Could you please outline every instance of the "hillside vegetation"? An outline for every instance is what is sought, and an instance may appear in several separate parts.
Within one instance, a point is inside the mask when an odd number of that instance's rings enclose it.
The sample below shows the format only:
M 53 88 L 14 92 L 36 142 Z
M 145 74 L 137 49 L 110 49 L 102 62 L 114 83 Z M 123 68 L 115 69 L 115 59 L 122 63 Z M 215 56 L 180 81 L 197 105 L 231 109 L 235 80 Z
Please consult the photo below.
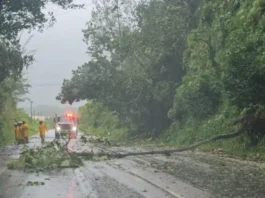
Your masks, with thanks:
M 22 82 L 23 81 L 18 81 L 16 82 L 10 79 L 5 79 L 1 84 L 0 92 L 1 94 L 1 99 L 0 124 L 1 125 L 0 130 L 0 145 L 13 142 L 15 141 L 15 137 L 14 133 L 13 126 L 16 121 L 20 121 L 24 120 L 31 124 L 31 122 L 29 122 L 29 116 L 27 115 L 22 111 L 16 108 L 16 104 L 21 96 L 25 94 L 27 91 L 27 87 L 29 87 Z M 31 129 L 29 133 L 33 132 Z
M 72 78 L 63 82 L 61 93 L 56 97 L 63 103 L 71 103 L 81 100 L 94 100 L 93 104 L 88 104 L 80 110 L 83 118 L 87 123 L 87 128 L 92 127 L 101 129 L 105 127 L 108 133 L 125 127 L 124 132 L 131 136 L 149 136 L 162 138 L 165 142 L 176 145 L 188 144 L 221 133 L 230 133 L 235 127 L 231 124 L 245 108 L 254 107 L 262 112 L 259 116 L 264 115 L 265 95 L 265 25 L 265 0 L 231 0 L 227 1 L 215 0 L 183 0 L 165 1 L 161 0 L 139 1 L 111 1 L 97 0 L 94 4 L 93 12 L 83 32 L 91 56 L 91 60 L 74 70 Z M 246 135 L 230 141 L 217 143 L 212 146 L 221 146 L 231 152 L 264 152 L 263 139 L 265 127 L 251 137 Z M 95 118 L 88 112 L 97 109 L 101 115 Z M 114 125 L 107 124 L 113 118 Z

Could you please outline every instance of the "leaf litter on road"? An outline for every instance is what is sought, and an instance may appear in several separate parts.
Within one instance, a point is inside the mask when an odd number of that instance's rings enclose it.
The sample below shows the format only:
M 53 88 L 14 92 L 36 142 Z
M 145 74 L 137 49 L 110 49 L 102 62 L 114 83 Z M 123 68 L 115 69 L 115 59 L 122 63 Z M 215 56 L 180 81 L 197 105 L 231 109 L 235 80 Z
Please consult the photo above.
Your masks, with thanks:
M 26 185 L 29 186 L 41 186 L 46 184 L 44 182 L 34 181 L 28 181 Z
M 86 143 L 101 144 L 105 145 L 110 146 L 112 145 L 110 141 L 106 138 L 105 137 L 103 138 L 88 136 L 86 136 L 82 135 L 80 139 L 81 139 L 82 142 Z
M 27 146 L 23 146 L 19 159 L 13 159 L 9 160 L 7 166 L 9 169 L 20 170 L 30 172 L 36 172 L 67 168 L 77 168 L 84 165 L 83 160 L 97 161 L 101 161 L 110 160 L 109 156 L 105 155 L 98 155 L 92 152 L 87 156 L 79 156 L 73 152 L 69 152 L 66 145 L 62 143 L 55 139 L 54 141 L 46 143 L 39 147 L 34 148 L 30 148 Z
M 83 160 L 79 157 L 75 155 L 70 155 L 67 151 L 62 144 L 57 141 L 52 141 L 54 142 L 45 143 L 43 146 L 34 148 L 29 148 L 28 146 L 24 146 L 21 153 L 20 157 L 17 159 L 13 159 L 8 161 L 7 167 L 10 169 L 29 171 L 29 172 L 34 171 L 41 171 L 52 170 L 60 168 L 74 168 L 79 167 L 83 165 Z
M 45 182 L 41 181 L 29 181 L 25 184 L 26 183 L 22 184 L 22 183 L 10 185 L 4 186 L 7 188 L 21 187 L 32 186 L 44 186 L 45 184 Z

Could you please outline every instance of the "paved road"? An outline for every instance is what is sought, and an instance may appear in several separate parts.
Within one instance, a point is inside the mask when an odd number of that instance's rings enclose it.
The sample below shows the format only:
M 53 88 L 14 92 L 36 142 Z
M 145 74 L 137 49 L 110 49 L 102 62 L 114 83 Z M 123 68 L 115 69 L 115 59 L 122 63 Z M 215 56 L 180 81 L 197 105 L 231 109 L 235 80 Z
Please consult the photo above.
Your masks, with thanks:
M 223 198 L 265 198 L 265 172 L 263 163 L 258 163 L 236 160 L 218 156 L 209 153 L 185 152 L 176 154 L 169 157 L 159 155 L 147 156 L 128 157 L 121 159 L 115 159 L 102 162 L 96 162 L 86 161 L 85 166 L 75 169 L 66 169 L 56 172 L 33 174 L 7 170 L 5 164 L 8 158 L 18 158 L 20 149 L 18 146 L 9 146 L 4 151 L 0 151 L 0 198 L 90 198 L 208 198 L 212 197 Z M 116 152 L 122 152 L 146 150 L 154 148 L 118 147 L 109 147 L 81 142 L 78 136 L 78 140 L 72 140 L 69 146 L 78 151 L 90 151 L 92 147 L 93 151 L 102 150 Z M 24 185 L 29 181 L 34 181 L 45 182 L 45 186 L 39 186 L 33 187 Z M 31 137 L 29 146 L 41 145 L 39 137 Z M 50 130 L 47 134 L 47 141 L 52 141 L 54 138 L 54 132 Z
M 0 169 L 0 198 L 56 198 L 126 198 L 179 198 L 183 197 L 192 198 L 206 198 L 211 196 L 209 194 L 182 182 L 170 175 L 162 172 L 158 172 L 154 169 L 147 165 L 145 161 L 140 162 L 129 157 L 124 159 L 111 160 L 106 162 L 85 162 L 85 166 L 77 169 L 65 169 L 59 172 L 44 173 L 38 174 L 29 174 L 21 172 L 7 170 L 3 165 Z M 9 153 L 9 156 L 2 154 L 2 158 L 13 158 L 18 157 L 19 151 L 19 146 L 10 146 L 2 153 Z M 41 181 L 45 182 L 45 186 L 24 186 L 29 181 Z M 37 137 L 31 137 L 29 145 L 32 146 L 40 145 L 40 139 Z M 54 131 L 48 131 L 46 140 L 50 141 L 54 139 Z M 78 143 L 73 140 L 72 145 L 75 147 Z M 79 145 L 79 149 L 83 149 L 82 146 Z M 2 165 L 4 164 L 4 160 L 2 160 Z

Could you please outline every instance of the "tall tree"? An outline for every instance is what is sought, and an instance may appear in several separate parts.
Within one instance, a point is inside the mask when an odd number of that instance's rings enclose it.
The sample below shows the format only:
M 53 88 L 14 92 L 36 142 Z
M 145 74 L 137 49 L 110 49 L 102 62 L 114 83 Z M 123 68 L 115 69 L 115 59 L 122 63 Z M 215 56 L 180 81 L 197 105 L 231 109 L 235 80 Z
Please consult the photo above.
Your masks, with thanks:
M 109 107 L 112 110 L 117 111 L 124 122 L 131 122 L 137 125 L 138 131 L 152 131 L 156 135 L 167 127 L 170 123 L 167 113 L 172 104 L 172 100 L 176 89 L 184 73 L 182 69 L 182 57 L 186 44 L 186 36 L 192 25 L 190 19 L 192 18 L 193 12 L 191 5 L 183 1 L 165 1 L 153 0 L 148 2 L 142 1 L 136 5 L 129 1 L 116 1 L 97 1 L 95 5 L 95 9 L 92 14 L 92 19 L 87 23 L 87 27 L 84 31 L 85 39 L 88 45 L 88 49 L 92 56 L 92 60 L 75 71 L 74 70 L 72 79 L 64 82 L 61 92 L 58 97 L 62 102 L 72 102 L 82 99 L 93 99 L 98 100 Z M 73 94 L 73 87 L 76 91 Z

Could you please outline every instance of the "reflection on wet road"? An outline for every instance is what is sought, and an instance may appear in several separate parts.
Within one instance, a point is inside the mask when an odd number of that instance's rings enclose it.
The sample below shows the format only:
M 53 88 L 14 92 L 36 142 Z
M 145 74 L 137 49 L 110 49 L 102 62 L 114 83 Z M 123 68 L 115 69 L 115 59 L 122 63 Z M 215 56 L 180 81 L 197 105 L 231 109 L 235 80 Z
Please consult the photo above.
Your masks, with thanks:
M 68 194 L 67 198 L 74 198 L 73 190 L 74 180 L 71 180 L 69 184 L 68 190 Z
M 98 162 L 92 161 L 84 161 L 85 166 L 75 169 L 66 169 L 41 173 L 29 173 L 7 170 L 6 163 L 8 159 L 19 157 L 20 150 L 22 146 L 9 146 L 0 151 L 0 198 L 91 198 L 208 198 L 212 197 L 223 198 L 265 198 L 265 178 L 264 165 L 261 163 L 236 160 L 207 153 L 193 152 L 185 152 L 174 154 L 168 157 L 160 155 L 133 156 L 124 158 Z M 72 150 L 89 152 L 93 149 L 94 152 L 101 151 L 121 152 L 144 151 L 158 148 L 152 144 L 150 147 L 110 147 L 82 142 L 78 136 L 77 140 L 71 140 L 68 149 Z M 39 146 L 41 141 L 38 135 L 30 138 L 29 147 Z M 26 186 L 28 181 L 33 181 L 44 182 L 45 184 L 41 186 Z M 46 141 L 52 141 L 54 138 L 54 131 L 48 131 Z
M 193 187 L 180 181 L 177 181 L 174 177 L 162 172 L 156 176 L 154 175 L 155 171 L 148 166 L 139 164 L 130 157 L 123 159 L 112 160 L 104 162 L 85 162 L 85 166 L 77 169 L 64 169 L 60 171 L 52 171 L 48 173 L 30 174 L 22 172 L 7 170 L 3 163 L 9 158 L 18 158 L 21 146 L 10 146 L 5 149 L 2 160 L 2 165 L 0 171 L 0 198 L 56 198 L 60 197 L 67 198 L 145 198 L 171 198 L 182 197 L 193 198 L 197 197 L 206 198 L 211 196 L 207 193 Z M 73 140 L 70 142 L 69 149 L 76 149 L 78 146 L 78 150 L 87 149 L 82 147 L 78 136 L 78 140 Z M 40 140 L 38 136 L 30 137 L 29 147 L 40 146 Z M 34 181 L 45 182 L 44 186 L 28 186 L 24 185 L 29 181 Z M 52 141 L 54 138 L 54 131 L 49 131 L 46 137 L 46 141 Z

